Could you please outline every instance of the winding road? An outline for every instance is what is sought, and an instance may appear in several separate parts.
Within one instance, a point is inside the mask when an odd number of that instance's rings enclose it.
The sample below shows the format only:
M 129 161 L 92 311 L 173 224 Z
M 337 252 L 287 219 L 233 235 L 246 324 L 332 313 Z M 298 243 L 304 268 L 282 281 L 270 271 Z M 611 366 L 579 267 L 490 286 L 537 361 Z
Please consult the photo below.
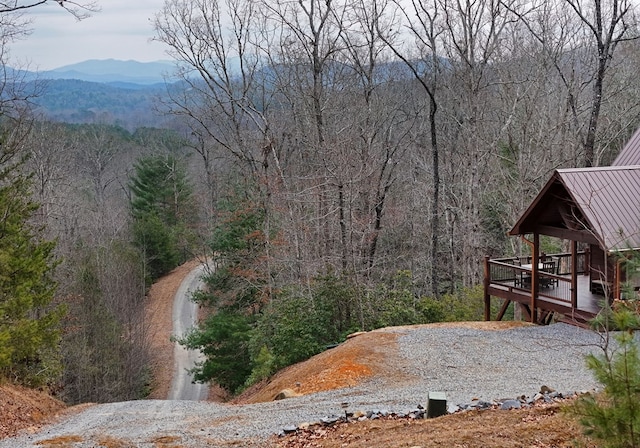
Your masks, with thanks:
M 176 342 L 174 346 L 174 362 L 172 383 L 167 399 L 172 400 L 192 400 L 199 401 L 206 400 L 208 395 L 208 385 L 192 382 L 192 377 L 188 370 L 192 368 L 197 361 L 201 361 L 203 357 L 200 351 L 188 350 Z M 197 320 L 198 305 L 190 299 L 192 293 L 202 286 L 202 276 L 206 265 L 202 264 L 187 275 L 176 292 L 173 305 L 173 335 L 179 338 L 186 334 L 189 329 L 194 326 Z

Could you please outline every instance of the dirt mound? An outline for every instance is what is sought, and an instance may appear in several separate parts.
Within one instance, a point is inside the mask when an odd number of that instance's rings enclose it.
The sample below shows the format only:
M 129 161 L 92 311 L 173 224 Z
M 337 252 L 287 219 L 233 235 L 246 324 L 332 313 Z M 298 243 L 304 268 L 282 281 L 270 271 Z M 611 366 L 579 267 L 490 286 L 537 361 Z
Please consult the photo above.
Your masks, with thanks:
M 34 430 L 41 425 L 50 421 L 55 415 L 66 407 L 64 403 L 52 397 L 46 393 L 15 385 L 5 384 L 0 386 L 0 439 L 16 435 L 20 431 L 25 429 Z
M 402 330 L 421 327 L 426 325 L 384 328 L 356 335 L 338 346 L 321 353 L 303 362 L 291 366 L 280 371 L 269 380 L 256 385 L 232 401 L 237 404 L 244 404 L 271 401 L 282 391 L 287 389 L 301 395 L 317 392 L 353 386 L 374 375 L 382 377 L 397 384 L 405 379 L 398 366 L 405 361 L 399 356 L 396 340 Z M 459 326 L 490 331 L 501 330 L 529 324 L 521 322 L 455 322 L 445 323 L 427 324 L 431 326 Z

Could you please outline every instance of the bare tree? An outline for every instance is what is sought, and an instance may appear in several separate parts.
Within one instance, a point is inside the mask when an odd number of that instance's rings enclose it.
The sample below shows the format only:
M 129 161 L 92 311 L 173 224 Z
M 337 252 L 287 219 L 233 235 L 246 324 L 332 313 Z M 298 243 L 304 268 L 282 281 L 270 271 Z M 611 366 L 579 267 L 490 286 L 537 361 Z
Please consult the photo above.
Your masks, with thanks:
M 409 147 L 408 136 L 414 121 L 408 119 L 403 107 L 406 97 L 391 93 L 391 84 L 398 81 L 398 71 L 389 68 L 391 60 L 385 41 L 390 41 L 393 37 L 389 31 L 390 19 L 381 13 L 386 8 L 376 5 L 374 1 L 362 0 L 353 4 L 353 9 L 349 11 L 349 25 L 340 36 L 344 43 L 343 60 L 353 71 L 353 82 L 349 84 L 351 93 L 343 96 L 342 111 L 351 111 L 347 114 L 337 112 L 340 117 L 346 115 L 347 122 L 342 121 L 342 127 L 353 131 L 350 142 L 344 138 L 336 150 L 342 149 L 343 154 L 335 159 L 338 165 L 333 171 L 343 194 L 348 194 L 351 199 L 346 210 L 347 219 L 340 219 L 343 234 L 351 233 L 348 238 L 343 237 L 343 248 L 347 249 L 353 245 L 347 242 L 357 238 L 359 248 L 351 249 L 357 256 L 351 267 L 355 273 L 364 268 L 368 280 L 379 263 L 377 253 L 382 232 L 387 200 Z M 377 31 L 384 30 L 387 34 L 384 40 Z M 340 206 L 341 214 L 345 213 L 344 207 Z
M 440 241 L 440 191 L 441 187 L 440 168 L 440 153 L 437 118 L 439 105 L 438 101 L 439 81 L 442 68 L 441 62 L 439 39 L 443 31 L 441 6 L 437 0 L 430 1 L 412 0 L 410 8 L 397 1 L 393 2 L 396 7 L 393 16 L 398 18 L 398 35 L 403 29 L 414 41 L 415 51 L 411 51 L 408 44 L 391 40 L 388 35 L 378 28 L 378 32 L 393 52 L 409 69 L 428 99 L 428 106 L 429 144 L 431 159 L 430 163 L 431 179 L 431 199 L 429 216 L 430 220 L 430 260 L 431 269 L 430 288 L 432 296 L 439 296 L 438 254 Z M 417 144 L 426 149 L 427 145 L 424 138 L 420 137 Z
M 257 191 L 258 199 L 266 214 L 264 234 L 267 239 L 267 264 L 271 257 L 271 196 L 273 189 L 271 163 L 275 166 L 276 177 L 283 180 L 276 145 L 268 115 L 272 96 L 264 83 L 263 61 L 260 55 L 260 36 L 255 27 L 257 4 L 244 0 L 228 0 L 223 4 L 201 0 L 167 0 L 162 11 L 156 16 L 155 25 L 158 40 L 168 45 L 171 53 L 178 62 L 178 73 L 187 89 L 171 92 L 170 100 L 166 105 L 169 112 L 185 119 L 190 130 L 192 147 L 202 158 L 208 178 L 208 185 L 214 186 L 213 152 L 221 148 L 234 158 L 247 182 L 248 190 Z
M 557 58 L 554 63 L 566 86 L 576 67 L 563 62 L 567 55 L 576 54 L 586 54 L 588 58 L 578 71 L 586 76 L 585 85 L 590 85 L 592 93 L 588 102 L 588 112 L 584 128 L 579 133 L 583 150 L 583 166 L 592 166 L 595 160 L 598 125 L 604 97 L 605 84 L 614 55 L 619 44 L 623 42 L 638 39 L 636 5 L 630 0 L 562 0 L 557 2 L 544 2 L 531 4 L 528 9 L 524 11 L 508 6 L 527 26 L 535 38 L 547 48 L 557 48 Z M 569 90 L 569 103 L 578 121 L 577 97 Z M 576 20 L 575 25 L 581 27 L 567 35 L 561 31 L 567 30 L 571 20 Z M 565 19 L 563 21 L 550 24 L 548 17 Z M 564 13 L 567 8 L 573 13 L 573 17 Z M 540 24 L 548 25 L 542 28 Z
M 41 6 L 47 4 L 57 3 L 62 8 L 70 13 L 79 20 L 89 17 L 91 13 L 99 11 L 98 2 L 96 1 L 84 1 L 62 0 L 14 0 L 12 1 L 4 1 L 0 2 L 0 14 L 20 12 L 29 9 Z

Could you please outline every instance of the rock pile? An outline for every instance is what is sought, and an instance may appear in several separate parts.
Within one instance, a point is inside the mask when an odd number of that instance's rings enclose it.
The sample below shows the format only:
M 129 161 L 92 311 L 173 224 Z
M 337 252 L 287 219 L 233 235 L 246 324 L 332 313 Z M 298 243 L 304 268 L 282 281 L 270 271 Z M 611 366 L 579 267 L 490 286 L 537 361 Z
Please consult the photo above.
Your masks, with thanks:
M 490 401 L 475 399 L 468 403 L 450 404 L 447 408 L 448 414 L 478 410 L 487 410 L 492 409 L 503 410 L 518 409 L 557 402 L 573 398 L 590 392 L 586 391 L 563 393 L 558 392 L 546 386 L 542 386 L 539 392 L 530 397 L 523 395 L 517 398 L 501 399 Z M 287 425 L 277 435 L 283 436 L 301 431 L 311 431 L 336 424 L 378 419 L 382 418 L 399 419 L 426 419 L 427 411 L 422 405 L 418 405 L 413 409 L 398 412 L 384 409 L 374 409 L 367 411 L 358 410 L 351 412 L 347 410 L 341 415 L 331 415 L 314 422 L 304 422 L 297 425 Z

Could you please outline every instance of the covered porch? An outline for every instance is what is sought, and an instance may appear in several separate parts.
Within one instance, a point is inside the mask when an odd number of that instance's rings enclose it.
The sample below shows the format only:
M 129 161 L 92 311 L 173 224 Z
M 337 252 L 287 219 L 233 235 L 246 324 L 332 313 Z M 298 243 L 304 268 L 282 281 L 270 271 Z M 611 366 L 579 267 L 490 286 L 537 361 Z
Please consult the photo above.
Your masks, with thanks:
M 603 304 L 626 298 L 631 283 L 631 295 L 637 299 L 640 286 L 640 271 L 627 272 L 625 257 L 631 258 L 640 248 L 640 195 L 626 193 L 640 185 L 640 166 L 618 166 L 594 168 L 557 170 L 508 234 L 522 239 L 527 256 L 511 258 L 484 258 L 484 282 L 485 320 L 502 319 L 510 303 L 516 303 L 524 318 L 535 323 L 545 324 L 556 318 L 582 326 L 600 311 Z M 546 256 L 542 251 L 541 239 L 548 236 L 570 251 Z M 491 315 L 491 297 L 504 300 L 496 316 Z
M 587 250 L 574 253 L 562 253 L 539 256 L 537 266 L 533 265 L 531 256 L 490 259 L 486 256 L 484 261 L 485 281 L 484 287 L 485 307 L 485 320 L 501 320 L 511 302 L 519 307 L 525 320 L 540 324 L 548 324 L 554 319 L 577 325 L 584 325 L 598 313 L 605 301 L 610 301 L 614 294 L 608 286 L 593 277 L 590 272 L 590 255 Z M 491 297 L 503 300 L 497 315 L 491 316 Z

